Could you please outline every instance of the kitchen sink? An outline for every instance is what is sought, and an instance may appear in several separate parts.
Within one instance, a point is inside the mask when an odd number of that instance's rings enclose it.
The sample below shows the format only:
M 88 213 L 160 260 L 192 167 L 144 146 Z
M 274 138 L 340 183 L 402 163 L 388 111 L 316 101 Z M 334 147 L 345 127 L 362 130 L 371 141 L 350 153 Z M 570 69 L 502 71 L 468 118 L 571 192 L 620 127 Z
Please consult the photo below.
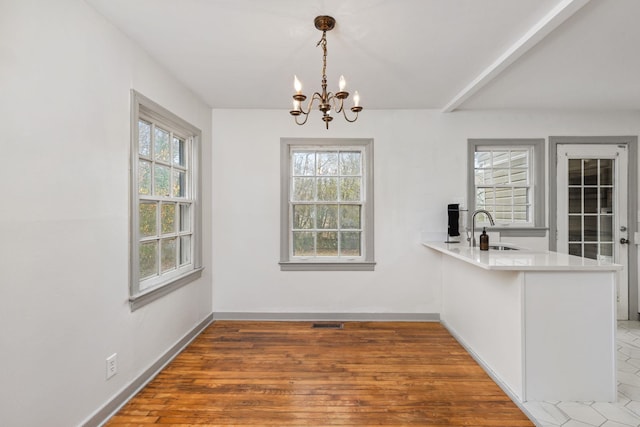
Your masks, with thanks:
M 502 244 L 490 244 L 489 247 L 490 250 L 504 251 L 508 251 L 519 250 L 519 249 L 515 247 Z

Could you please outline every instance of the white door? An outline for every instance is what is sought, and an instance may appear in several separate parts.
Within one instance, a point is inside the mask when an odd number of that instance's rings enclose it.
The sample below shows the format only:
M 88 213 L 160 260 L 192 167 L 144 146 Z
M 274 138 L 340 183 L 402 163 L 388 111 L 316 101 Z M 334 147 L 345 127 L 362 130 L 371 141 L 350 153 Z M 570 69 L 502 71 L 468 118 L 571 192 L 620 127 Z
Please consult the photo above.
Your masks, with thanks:
M 616 276 L 617 295 L 617 316 L 619 320 L 628 319 L 628 254 L 627 209 L 628 161 L 626 146 L 611 144 L 557 144 L 557 251 L 587 258 L 611 260 L 625 267 Z

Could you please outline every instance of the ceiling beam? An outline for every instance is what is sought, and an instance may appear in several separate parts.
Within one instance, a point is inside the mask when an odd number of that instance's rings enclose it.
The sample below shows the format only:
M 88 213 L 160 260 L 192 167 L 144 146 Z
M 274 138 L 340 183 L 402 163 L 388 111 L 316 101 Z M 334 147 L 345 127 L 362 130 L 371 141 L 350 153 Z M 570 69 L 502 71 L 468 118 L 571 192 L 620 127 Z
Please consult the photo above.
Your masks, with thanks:
M 528 31 L 514 44 L 501 55 L 487 68 L 481 73 L 448 103 L 442 110 L 444 112 L 452 112 L 459 108 L 463 103 L 483 87 L 495 78 L 514 62 L 537 44 L 591 0 L 563 0 L 552 9 L 535 25 Z

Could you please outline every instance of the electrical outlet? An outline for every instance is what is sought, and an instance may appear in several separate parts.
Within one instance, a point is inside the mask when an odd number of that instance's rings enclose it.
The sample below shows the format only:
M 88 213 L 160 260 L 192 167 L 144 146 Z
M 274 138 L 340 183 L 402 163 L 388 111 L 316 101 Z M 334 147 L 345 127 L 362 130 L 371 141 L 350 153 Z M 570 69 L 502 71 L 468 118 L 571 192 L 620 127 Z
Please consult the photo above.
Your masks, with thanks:
M 117 353 L 112 354 L 114 355 L 109 356 L 106 360 L 106 378 L 107 380 L 114 376 L 117 372 Z

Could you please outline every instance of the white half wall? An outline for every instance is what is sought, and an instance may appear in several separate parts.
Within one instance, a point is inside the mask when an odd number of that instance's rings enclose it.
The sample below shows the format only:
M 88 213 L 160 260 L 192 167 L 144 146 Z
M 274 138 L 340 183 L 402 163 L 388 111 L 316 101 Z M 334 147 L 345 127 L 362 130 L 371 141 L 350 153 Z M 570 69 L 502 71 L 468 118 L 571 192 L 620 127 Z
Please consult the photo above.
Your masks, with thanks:
M 451 113 L 422 110 L 363 110 L 357 123 L 348 124 L 336 116 L 327 132 L 317 111 L 305 126 L 296 126 L 286 110 L 213 110 L 214 218 L 214 312 L 280 313 L 440 313 L 441 299 L 439 258 L 420 244 L 421 233 L 446 233 L 447 220 L 446 205 L 466 198 L 466 154 L 468 138 L 547 138 L 552 135 L 637 135 L 640 131 L 640 112 L 536 112 L 462 111 Z M 375 208 L 375 250 L 377 265 L 374 272 L 280 272 L 279 267 L 279 153 L 281 137 L 374 138 Z M 536 249 L 547 249 L 547 238 L 510 238 L 516 243 Z
M 212 312 L 211 281 L 211 145 L 211 110 L 82 0 L 24 0 L 0 2 L 0 138 L 2 198 L 0 205 L 0 384 L 0 426 L 79 426 Z M 204 274 L 201 279 L 132 313 L 128 304 L 130 92 L 132 87 L 203 130 L 204 210 Z M 118 374 L 106 381 L 106 357 L 118 353 Z

